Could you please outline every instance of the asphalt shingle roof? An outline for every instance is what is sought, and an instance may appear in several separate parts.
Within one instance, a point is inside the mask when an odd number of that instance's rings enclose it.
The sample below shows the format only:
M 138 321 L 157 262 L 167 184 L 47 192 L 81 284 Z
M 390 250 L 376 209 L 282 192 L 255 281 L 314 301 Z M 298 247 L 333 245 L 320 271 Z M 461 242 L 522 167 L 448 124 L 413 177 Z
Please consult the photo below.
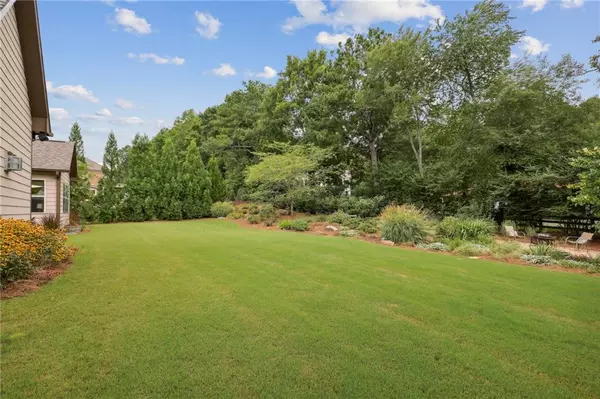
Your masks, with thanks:
M 38 140 L 32 142 L 32 169 L 37 170 L 58 171 L 71 172 L 71 175 L 76 175 L 76 164 L 74 150 L 74 143 L 70 142 L 54 141 L 36 141 Z

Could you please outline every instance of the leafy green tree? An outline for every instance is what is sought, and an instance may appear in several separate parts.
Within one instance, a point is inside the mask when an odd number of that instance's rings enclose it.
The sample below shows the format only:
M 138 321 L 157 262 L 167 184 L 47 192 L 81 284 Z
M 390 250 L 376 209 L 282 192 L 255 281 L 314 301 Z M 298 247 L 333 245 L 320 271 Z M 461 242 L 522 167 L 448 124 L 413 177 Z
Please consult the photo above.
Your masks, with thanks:
M 595 207 L 596 214 L 600 217 L 600 147 L 594 147 L 592 148 L 585 148 L 581 150 L 579 156 L 572 161 L 571 165 L 579 170 L 578 176 L 579 182 L 572 185 L 572 187 L 578 190 L 575 196 L 570 199 L 575 203 L 582 205 L 591 205 Z
M 157 201 L 157 214 L 160 219 L 167 220 L 180 220 L 183 216 L 183 209 L 182 205 L 183 191 L 180 163 L 173 139 L 169 136 L 165 141 L 158 159 L 158 176 L 155 193 Z
M 127 161 L 127 170 L 124 187 L 125 193 L 123 215 L 127 220 L 136 221 L 143 221 L 152 219 L 155 215 L 155 211 L 154 206 L 156 201 L 154 188 L 155 180 L 155 156 L 152 145 L 149 138 L 145 135 L 136 134 L 128 152 Z M 121 151 L 121 161 L 123 153 Z
M 119 220 L 121 207 L 123 184 L 121 180 L 120 161 L 119 151 L 117 141 L 112 130 L 109 134 L 104 153 L 102 169 L 103 176 L 98 185 L 98 193 L 94 199 L 97 204 L 97 211 L 99 219 L 103 222 L 107 223 Z
M 223 201 L 227 198 L 227 187 L 220 169 L 218 159 L 215 157 L 210 157 L 208 164 L 208 171 L 210 182 L 210 193 L 211 197 L 214 202 Z
M 256 154 L 262 159 L 259 163 L 248 168 L 246 182 L 251 185 L 256 185 L 259 191 L 267 195 L 273 196 L 277 193 L 281 193 L 290 210 L 293 214 L 294 204 L 303 193 L 315 185 L 316 181 L 311 174 L 315 172 L 321 163 L 328 155 L 327 151 L 311 146 L 298 146 L 283 146 L 283 153 L 264 153 Z

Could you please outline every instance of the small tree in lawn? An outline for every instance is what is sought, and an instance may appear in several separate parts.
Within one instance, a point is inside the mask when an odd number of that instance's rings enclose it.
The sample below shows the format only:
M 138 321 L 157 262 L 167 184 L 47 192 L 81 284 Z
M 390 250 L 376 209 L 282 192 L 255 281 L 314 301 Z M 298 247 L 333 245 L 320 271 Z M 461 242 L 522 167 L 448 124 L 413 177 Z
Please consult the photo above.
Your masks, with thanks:
M 573 160 L 571 165 L 581 171 L 578 175 L 580 181 L 571 187 L 579 190 L 575 196 L 570 199 L 575 203 L 581 205 L 592 205 L 595 209 L 596 215 L 600 214 L 600 147 L 595 147 L 591 148 L 585 148 L 580 152 L 580 156 Z
M 268 153 L 256 153 L 262 159 L 258 164 L 251 166 L 247 169 L 246 184 L 257 185 L 259 190 L 265 193 L 282 193 L 289 208 L 293 215 L 294 204 L 303 192 L 315 184 L 315 179 L 310 175 L 317 170 L 322 160 L 326 158 L 327 154 L 326 150 L 321 149 L 311 146 L 296 146 L 282 145 L 283 153 L 274 154 Z

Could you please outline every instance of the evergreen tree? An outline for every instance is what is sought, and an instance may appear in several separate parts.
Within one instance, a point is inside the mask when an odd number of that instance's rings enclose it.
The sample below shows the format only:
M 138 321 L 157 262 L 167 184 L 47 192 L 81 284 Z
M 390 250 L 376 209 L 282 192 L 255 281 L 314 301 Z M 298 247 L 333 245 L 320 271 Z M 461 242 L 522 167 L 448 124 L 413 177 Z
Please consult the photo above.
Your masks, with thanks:
M 173 140 L 169 137 L 165 140 L 161 153 L 158 158 L 159 162 L 158 171 L 159 172 L 158 185 L 160 191 L 157 194 L 157 210 L 159 219 L 168 220 L 177 220 L 182 219 L 183 215 L 182 210 L 182 194 L 183 194 L 181 178 L 181 169 L 178 160 L 178 155 Z
M 208 176 L 205 169 L 200 154 L 200 150 L 193 139 L 188 146 L 186 151 L 184 163 L 182 169 L 181 183 L 183 192 L 182 205 L 183 217 L 189 219 L 203 217 L 203 195 L 208 185 Z
M 98 193 L 95 199 L 98 206 L 98 216 L 100 220 L 106 223 L 118 220 L 119 214 L 120 203 L 122 195 L 121 193 L 123 186 L 120 180 L 120 175 L 119 164 L 120 160 L 118 147 L 116 138 L 113 132 L 111 131 L 108 138 L 103 159 L 102 171 L 103 176 L 98 185 Z
M 149 138 L 145 135 L 141 135 L 137 134 L 134 139 L 127 155 L 127 173 L 125 180 L 124 216 L 127 220 L 136 221 L 143 221 L 152 219 L 154 216 L 154 182 L 151 173 L 154 166 L 152 162 L 154 158 L 152 153 L 153 149 Z
M 84 153 L 84 145 L 80 127 L 76 121 L 72 126 L 69 136 L 69 141 L 74 143 L 77 161 L 77 180 L 71 185 L 70 192 L 71 210 L 84 220 L 91 219 L 92 217 L 91 213 L 86 205 L 91 197 L 90 186 L 90 178 Z
M 227 188 L 226 183 L 219 167 L 219 162 L 216 157 L 212 156 L 209 160 L 208 165 L 208 171 L 211 183 L 210 192 L 212 200 L 216 202 L 225 200 L 227 196 Z

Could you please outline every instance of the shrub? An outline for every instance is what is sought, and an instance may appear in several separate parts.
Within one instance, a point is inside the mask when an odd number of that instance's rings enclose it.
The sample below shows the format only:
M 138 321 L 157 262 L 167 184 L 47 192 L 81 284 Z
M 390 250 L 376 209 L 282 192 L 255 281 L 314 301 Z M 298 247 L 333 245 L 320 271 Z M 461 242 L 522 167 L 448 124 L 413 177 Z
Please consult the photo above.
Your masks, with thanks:
M 563 260 L 568 259 L 570 255 L 569 253 L 555 248 L 549 245 L 534 245 L 525 251 L 525 254 L 531 255 L 542 256 L 547 256 L 555 260 Z
M 371 198 L 349 197 L 342 197 L 339 202 L 339 209 L 346 213 L 364 218 L 369 217 L 374 217 L 380 213 L 384 204 L 384 196 L 377 196 Z
M 354 237 L 359 235 L 359 234 L 356 230 L 350 229 L 342 229 L 339 234 L 340 236 L 345 237 Z
M 421 210 L 411 205 L 403 205 L 401 206 L 389 206 L 385 208 L 381 215 L 381 228 L 382 238 L 389 240 L 395 243 L 405 242 L 420 243 L 427 237 L 428 222 L 426 217 Z
M 480 244 L 474 243 L 465 243 L 459 247 L 454 250 L 454 252 L 460 255 L 465 256 L 477 256 L 488 255 L 491 253 L 491 249 L 488 247 Z
M 320 214 L 315 217 L 316 222 L 326 222 L 327 220 L 327 215 Z
M 275 224 L 276 220 L 276 218 L 268 218 L 264 220 L 264 225 L 268 227 L 273 226 Z
M 329 216 L 329 222 L 341 224 L 344 224 L 347 220 L 351 218 L 350 215 L 344 212 L 340 211 L 337 211 L 330 215 Z
M 44 228 L 52 230 L 58 230 L 60 227 L 60 216 L 56 214 L 45 214 L 45 215 L 41 217 L 41 224 Z
M 496 224 L 492 220 L 482 219 L 448 217 L 447 217 L 446 217 L 437 225 L 437 233 L 438 237 L 448 239 L 458 239 L 483 242 L 490 241 L 492 236 L 497 230 Z
M 535 264 L 541 264 L 552 265 L 556 264 L 556 260 L 555 260 L 549 256 L 524 254 L 524 255 L 519 256 L 521 257 L 519 258 L 528 263 Z
M 283 230 L 305 231 L 308 230 L 309 226 L 307 221 L 298 219 L 296 220 L 285 220 L 280 222 L 279 224 L 279 228 Z
M 377 233 L 378 229 L 377 227 L 377 223 L 375 219 L 363 219 L 359 224 L 357 228 L 358 228 L 358 230 L 366 234 L 373 234 Z
M 251 215 L 259 215 L 260 211 L 260 207 L 259 206 L 255 204 L 251 204 L 248 210 L 248 213 Z
M 342 224 L 342 225 L 347 227 L 351 229 L 358 229 L 358 228 L 362 222 L 362 219 L 353 216 L 349 216 Z
M 263 220 L 271 219 L 275 219 L 277 217 L 277 213 L 274 206 L 270 204 L 267 204 L 262 207 L 259 212 L 260 218 Z
M 214 217 L 225 217 L 234 211 L 234 208 L 231 202 L 215 202 L 211 207 L 211 215 Z
M 240 212 L 236 211 L 235 211 L 228 214 L 227 217 L 231 219 L 240 219 L 244 217 L 244 214 Z
M 40 225 L 27 221 L 12 219 L 0 219 L 0 286 L 4 286 L 6 283 L 26 277 L 34 269 L 64 262 L 69 259 L 73 252 L 72 248 L 66 244 L 67 236 L 62 230 L 47 229 Z
M 260 223 L 261 219 L 259 215 L 252 214 L 248 216 L 247 221 L 251 224 L 256 224 Z
M 440 242 L 433 242 L 435 243 L 425 244 L 417 244 L 418 249 L 419 248 L 428 250 L 445 252 L 449 251 L 449 247 L 445 244 Z

